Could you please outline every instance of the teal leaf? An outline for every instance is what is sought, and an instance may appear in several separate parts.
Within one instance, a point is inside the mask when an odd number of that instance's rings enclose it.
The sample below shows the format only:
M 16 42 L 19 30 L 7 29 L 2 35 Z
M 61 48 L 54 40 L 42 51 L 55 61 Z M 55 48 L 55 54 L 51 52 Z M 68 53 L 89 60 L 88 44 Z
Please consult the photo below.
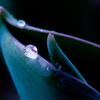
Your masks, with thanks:
M 21 99 L 22 100 L 65 100 L 75 100 L 73 99 L 80 100 L 99 100 L 100 98 L 100 93 L 94 89 L 94 88 L 71 75 L 59 69 L 57 69 L 50 63 L 38 54 L 36 58 L 31 58 L 30 53 L 31 52 L 33 56 L 33 52 L 36 53 L 34 50 L 27 49 L 28 46 L 26 46 L 21 43 L 11 35 L 7 28 L 5 24 L 0 22 L 0 44 L 3 55 L 9 71 L 10 73 L 17 90 Z M 35 31 L 33 35 L 35 39 L 35 36 L 37 36 L 37 40 L 39 38 L 42 40 L 45 38 L 41 39 L 42 38 L 37 35 L 36 34 L 36 30 L 40 35 L 40 31 L 42 33 L 50 33 L 52 32 L 47 30 L 42 30 L 38 28 L 32 27 L 28 25 L 26 25 L 23 27 L 19 27 L 17 22 L 13 18 L 11 15 L 11 19 L 8 18 L 10 18 L 9 16 L 5 16 L 6 12 L 4 13 L 2 13 L 2 17 L 9 23 L 14 26 L 14 25 L 18 28 L 24 29 L 28 31 L 28 30 Z M 72 38 L 72 36 L 66 35 L 60 33 L 54 32 L 51 33 L 61 37 L 61 40 L 67 38 L 67 40 L 70 40 L 72 44 L 76 42 L 75 41 L 81 44 L 81 43 L 95 47 L 99 47 L 98 45 L 94 46 L 94 44 L 87 43 L 87 41 L 84 41 L 78 38 Z M 74 46 L 72 45 L 71 45 L 72 47 Z M 77 45 L 80 46 L 82 45 Z
M 21 30 L 17 32 L 23 32 L 21 33 L 25 32 L 24 33 L 23 37 L 25 34 L 28 38 L 29 36 L 32 37 L 37 40 L 41 41 L 43 44 L 44 46 L 45 44 L 45 42 L 44 42 L 48 34 L 51 33 L 54 35 L 55 35 L 56 40 L 59 45 L 65 53 L 66 54 L 71 57 L 73 58 L 74 57 L 81 58 L 80 63 L 82 65 L 86 65 L 86 63 L 91 63 L 92 61 L 92 65 L 98 66 L 99 60 L 97 59 L 100 59 L 100 52 L 99 54 L 100 49 L 100 45 L 92 42 L 90 41 L 85 40 L 77 37 L 66 34 L 65 34 L 58 32 L 47 30 L 31 26 L 27 24 L 26 23 L 24 27 L 22 27 L 18 26 L 18 24 L 19 20 L 18 20 L 11 15 L 8 11 L 3 8 L 4 9 L 2 13 L 1 13 L 5 20 L 11 25 L 17 28 L 18 29 L 16 30 L 21 29 Z
M 2 32 L 1 43 L 1 47 L 4 58 L 10 73 L 16 87 L 18 92 L 21 99 L 22 100 L 62 100 L 60 99 L 64 100 L 68 99 L 69 100 L 79 99 L 84 100 L 98 100 L 100 99 L 100 95 L 98 91 L 95 90 L 95 89 L 79 80 L 76 78 L 58 69 L 57 69 L 50 63 L 40 56 L 38 54 L 38 57 L 34 59 L 31 58 L 26 56 L 25 53 L 25 46 L 22 44 L 11 35 L 4 24 L 2 24 L 3 31 L 0 32 Z
M 50 57 L 51 62 L 56 66 L 59 68 L 60 66 L 61 68 L 61 69 L 70 74 L 73 75 L 73 76 L 78 78 L 82 80 L 82 81 L 88 83 L 86 81 L 79 72 L 76 68 L 71 62 L 68 58 L 63 52 L 58 45 L 55 39 L 54 40 L 54 36 L 51 34 L 49 34 L 47 40 L 47 45 Z
M 5 25 L 2 25 L 3 32 L 1 29 L 0 33 L 2 34 L 1 45 L 1 47 L 4 57 L 5 60 L 10 73 L 16 87 L 21 98 L 21 100 L 33 100 L 31 99 L 38 100 L 44 100 L 48 99 L 49 100 L 53 99 L 53 96 L 50 97 L 49 94 L 51 95 L 51 91 L 50 91 L 51 89 L 53 93 L 53 89 L 46 84 L 44 80 L 51 74 L 51 70 L 55 70 L 55 67 L 54 67 L 48 62 L 44 59 L 38 55 L 38 58 L 36 59 L 31 59 L 27 57 L 24 53 L 24 50 L 25 46 L 16 40 L 9 32 L 6 28 Z M 48 69 L 49 67 L 49 71 Z M 56 96 L 55 98 L 57 98 Z M 4 33 L 1 33 L 2 32 Z

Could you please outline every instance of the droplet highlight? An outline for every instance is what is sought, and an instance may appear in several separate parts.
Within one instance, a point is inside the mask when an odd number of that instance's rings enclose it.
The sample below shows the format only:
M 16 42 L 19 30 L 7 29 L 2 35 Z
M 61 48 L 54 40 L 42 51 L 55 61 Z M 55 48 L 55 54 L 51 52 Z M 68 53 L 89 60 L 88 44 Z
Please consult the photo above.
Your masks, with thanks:
M 24 27 L 26 24 L 27 23 L 23 20 L 18 20 L 17 25 L 20 27 Z
M 36 59 L 38 56 L 38 50 L 36 46 L 30 44 L 28 45 L 24 48 L 24 52 L 25 56 L 27 56 L 29 58 Z

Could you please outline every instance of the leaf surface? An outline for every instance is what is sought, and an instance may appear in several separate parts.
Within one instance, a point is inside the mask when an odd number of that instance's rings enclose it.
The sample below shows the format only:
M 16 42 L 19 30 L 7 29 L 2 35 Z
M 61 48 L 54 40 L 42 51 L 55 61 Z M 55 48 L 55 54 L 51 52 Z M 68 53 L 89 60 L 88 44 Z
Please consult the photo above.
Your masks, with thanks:
M 59 69 L 61 69 L 70 74 L 82 80 L 82 81 L 88 83 L 86 81 L 79 72 L 76 68 L 71 62 L 68 58 L 63 52 L 58 45 L 52 34 L 49 34 L 47 40 L 47 45 L 50 57 L 52 63 L 59 68 L 60 66 L 61 68 Z
M 38 58 L 34 59 L 33 59 L 26 57 L 23 51 L 24 51 L 25 46 L 22 44 L 11 35 L 4 24 L 2 24 L 3 31 L 1 31 L 2 36 L 1 39 L 1 47 L 3 54 L 4 58 L 10 73 L 16 87 L 18 92 L 21 99 L 22 100 L 33 100 L 31 99 L 38 100 L 64 100 L 68 99 L 69 100 L 80 99 L 80 98 L 84 100 L 84 99 L 97 100 L 100 96 L 99 92 L 95 90 L 95 89 L 79 80 L 76 78 L 58 69 L 57 69 L 50 63 L 40 56 L 38 54 Z

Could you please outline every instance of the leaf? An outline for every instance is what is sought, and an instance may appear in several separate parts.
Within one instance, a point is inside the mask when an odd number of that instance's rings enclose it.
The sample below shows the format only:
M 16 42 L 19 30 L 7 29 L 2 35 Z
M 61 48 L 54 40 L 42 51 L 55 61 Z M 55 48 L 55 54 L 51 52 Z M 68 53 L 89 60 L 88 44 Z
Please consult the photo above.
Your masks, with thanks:
M 74 76 L 75 77 L 79 78 L 80 79 L 84 82 L 87 83 L 86 81 L 75 67 L 68 58 L 63 52 L 60 48 L 56 42 L 56 41 L 51 33 L 50 35 L 49 33 L 47 40 L 47 45 L 50 57 L 51 62 L 56 66 L 58 66 L 59 69 L 59 65 L 60 66 L 62 70 Z
M 82 59 L 81 61 L 86 61 L 90 63 L 90 62 L 94 62 L 91 64 L 95 64 L 94 63 L 98 66 L 98 64 L 97 64 L 99 60 L 98 60 L 100 57 L 100 52 L 99 54 L 100 49 L 100 45 L 86 40 L 73 36 L 65 34 L 63 34 L 59 32 L 51 31 L 35 27 L 27 25 L 26 23 L 26 25 L 22 27 L 18 26 L 18 21 L 20 20 L 18 20 L 7 11 L 6 12 L 5 8 L 2 14 L 2 15 L 9 24 L 15 27 L 17 27 L 17 29 L 15 30 L 22 29 L 17 32 L 17 33 L 21 31 L 23 33 L 24 31 L 24 35 L 29 36 L 29 35 L 35 39 L 39 40 L 38 39 L 41 41 L 41 42 L 45 40 L 48 34 L 51 33 L 54 35 L 55 35 L 56 40 L 57 42 L 65 53 L 66 54 L 67 52 L 67 55 L 72 56 L 73 56 L 72 58 L 73 60 L 73 57 L 77 55 L 77 57 Z M 81 64 L 84 64 L 85 66 L 85 63 L 85 62 Z
M 84 77 L 85 75 L 86 80 L 88 80 L 88 84 L 89 83 L 96 88 L 99 89 L 99 85 L 100 83 L 97 79 L 96 77 L 98 77 L 99 69 L 98 70 L 99 66 L 100 52 L 100 45 L 83 39 L 73 36 L 67 34 L 63 34 L 59 32 L 51 31 L 27 25 L 27 24 L 23 27 L 19 27 L 17 23 L 20 20 L 18 20 L 12 16 L 11 15 L 10 13 L 5 10 L 3 14 L 2 12 L 2 15 L 7 22 L 11 25 L 12 25 L 10 31 L 12 30 L 14 31 L 13 33 L 16 37 L 19 36 L 20 38 L 17 38 L 21 41 L 22 41 L 22 37 L 26 37 L 27 38 L 23 39 L 26 44 L 26 39 L 29 40 L 31 44 L 32 42 L 36 44 L 39 49 L 39 50 L 41 49 L 42 50 L 38 52 L 45 58 L 48 59 L 48 55 L 45 48 L 43 47 L 46 47 L 46 38 L 49 33 L 52 33 L 54 35 L 57 42 L 63 51 L 67 56 L 80 72 Z M 39 40 L 41 42 L 39 43 L 34 41 Z M 31 39 L 31 41 L 30 41 L 30 37 Z M 39 44 L 41 43 L 42 45 Z M 21 33 L 21 37 L 20 36 Z M 93 66 L 95 67 L 92 67 Z M 94 73 L 96 74 L 93 74 Z
M 52 69 L 55 69 L 52 65 L 41 57 L 39 56 L 37 60 L 36 59 L 34 60 L 35 59 L 30 59 L 25 56 L 23 51 L 25 46 L 18 42 L 7 30 L 5 26 L 3 26 L 3 31 L 4 29 L 1 42 L 1 46 L 4 57 L 10 73 L 17 89 L 20 96 L 22 100 L 31 100 L 33 99 L 37 100 L 41 99 L 42 100 L 47 98 L 49 100 L 51 98 L 51 99 L 54 97 L 51 97 L 49 98 L 47 94 L 46 96 L 43 94 L 48 93 L 49 95 L 49 91 L 52 92 L 49 90 L 52 90 L 42 79 L 48 77 L 46 76 L 50 75 Z M 46 69 L 49 67 L 49 70 Z M 40 95 L 42 96 L 39 96 Z
M 84 83 L 72 76 L 62 71 L 57 69 L 51 64 L 40 56 L 38 54 L 38 58 L 34 59 L 33 59 L 26 57 L 24 52 L 23 51 L 25 47 L 23 44 L 22 44 L 11 35 L 4 24 L 2 24 L 2 27 L 0 31 L 1 34 L 0 35 L 2 34 L 1 41 L 1 46 L 4 57 L 5 60 L 10 73 L 15 85 L 20 96 L 21 100 L 60 100 L 67 100 L 65 99 L 71 100 L 76 99 L 80 99 L 80 98 L 84 100 L 85 99 L 95 100 L 100 99 L 100 95 L 95 89 L 88 85 Z M 3 32 L 2 30 L 3 28 Z
M 62 71 L 57 69 L 51 64 L 39 55 L 38 56 L 36 59 L 32 59 L 26 56 L 25 53 L 25 46 L 22 44 L 11 35 L 4 24 L 2 23 L 0 31 L 1 41 L 1 47 L 4 58 L 10 73 L 15 85 L 20 96 L 21 100 L 60 100 L 64 100 L 68 99 L 69 100 L 80 99 L 87 100 L 85 99 L 95 100 L 100 99 L 100 95 L 98 91 L 95 90 L 95 89 L 79 80 L 72 76 Z

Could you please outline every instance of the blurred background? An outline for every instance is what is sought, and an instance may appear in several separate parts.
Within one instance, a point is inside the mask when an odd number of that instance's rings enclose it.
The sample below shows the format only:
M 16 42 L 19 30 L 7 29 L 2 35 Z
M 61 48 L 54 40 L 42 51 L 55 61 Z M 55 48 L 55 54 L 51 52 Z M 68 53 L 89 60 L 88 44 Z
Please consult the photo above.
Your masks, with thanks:
M 100 38 L 99 40 L 100 34 L 100 1 L 98 0 L 0 0 L 0 5 L 4 7 L 18 19 L 22 19 L 24 20 L 30 25 L 41 28 L 45 29 L 52 30 L 63 33 L 71 35 L 78 37 L 100 44 Z M 4 66 L 5 66 L 3 62 L 2 54 L 0 54 L 1 58 L 0 59 L 0 96 L 1 99 L 3 95 L 9 96 L 7 97 L 11 99 L 6 99 L 9 100 L 19 100 L 16 90 L 11 79 L 8 71 L 6 67 L 1 67 Z M 92 65 L 92 61 L 91 63 L 88 63 L 88 68 L 83 66 L 77 65 L 79 64 L 75 62 L 75 57 L 73 57 L 69 55 L 68 57 L 71 59 L 72 63 L 74 63 L 77 68 L 77 69 L 81 70 L 81 72 L 82 74 L 89 84 L 95 88 L 100 92 L 100 88 L 99 86 L 100 82 L 99 81 L 99 77 L 100 73 L 99 72 L 99 68 L 95 65 L 99 65 L 99 63 L 97 64 Z

